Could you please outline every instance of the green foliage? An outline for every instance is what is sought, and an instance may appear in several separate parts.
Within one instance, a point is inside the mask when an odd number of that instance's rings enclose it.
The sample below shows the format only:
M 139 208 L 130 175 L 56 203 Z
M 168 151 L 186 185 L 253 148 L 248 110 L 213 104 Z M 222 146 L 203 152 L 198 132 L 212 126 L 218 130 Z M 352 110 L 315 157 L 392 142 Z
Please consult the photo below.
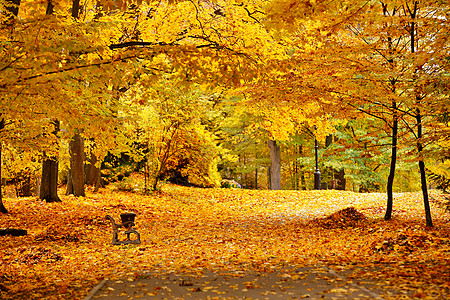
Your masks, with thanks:
M 138 174 L 134 173 L 133 173 L 119 181 L 112 183 L 112 186 L 117 190 L 121 191 L 137 193 L 141 193 L 142 194 L 146 192 L 145 189 L 144 178 Z
M 241 188 L 241 185 L 235 181 L 234 180 L 224 179 L 221 182 L 221 187 L 224 188 Z
M 218 128 L 216 134 L 220 142 L 220 147 L 224 150 L 220 158 L 219 169 L 222 177 L 230 179 L 240 183 L 245 188 L 257 189 L 267 187 L 267 173 L 266 168 L 270 163 L 267 144 L 267 132 L 259 126 L 260 118 L 251 112 L 242 96 L 230 95 L 224 95 L 224 98 L 220 104 L 222 115 L 217 124 Z
M 107 163 L 103 166 L 101 173 L 102 173 L 102 179 L 107 183 L 121 181 L 131 175 L 131 173 L 137 168 L 133 164 L 128 162 L 128 163 L 121 164 L 115 167 L 112 166 Z

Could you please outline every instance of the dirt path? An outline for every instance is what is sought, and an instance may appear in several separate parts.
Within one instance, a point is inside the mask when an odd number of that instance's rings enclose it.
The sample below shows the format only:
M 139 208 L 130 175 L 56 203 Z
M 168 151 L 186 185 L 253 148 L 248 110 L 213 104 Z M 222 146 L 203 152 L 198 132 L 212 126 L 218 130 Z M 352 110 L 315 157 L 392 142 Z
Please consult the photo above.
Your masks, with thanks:
M 193 275 L 170 273 L 164 274 L 144 273 L 136 278 L 131 278 L 119 280 L 104 280 L 83 300 L 102 299 L 114 300 L 119 299 L 383 299 L 380 295 L 381 289 L 372 284 L 366 283 L 362 284 L 346 280 L 346 273 L 338 273 L 327 267 L 307 267 L 284 273 L 279 271 L 258 273 L 254 272 L 218 272 L 207 271 L 201 274 Z

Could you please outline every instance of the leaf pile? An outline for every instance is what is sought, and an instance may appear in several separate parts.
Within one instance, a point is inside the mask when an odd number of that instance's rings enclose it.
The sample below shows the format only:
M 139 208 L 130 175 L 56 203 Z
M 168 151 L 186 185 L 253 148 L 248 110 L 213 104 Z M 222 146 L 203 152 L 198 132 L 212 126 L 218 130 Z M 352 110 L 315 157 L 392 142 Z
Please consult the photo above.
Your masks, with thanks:
M 262 273 L 281 272 L 293 278 L 299 277 L 293 270 L 307 266 L 327 265 L 339 270 L 347 270 L 358 278 L 368 278 L 384 286 L 397 287 L 409 297 L 420 294 L 435 299 L 450 298 L 450 233 L 449 214 L 436 202 L 431 203 L 435 227 L 431 229 L 424 226 L 423 203 L 419 193 L 395 194 L 393 221 L 383 221 L 385 194 L 361 194 L 345 191 L 261 191 L 237 189 L 203 189 L 170 185 L 164 185 L 162 192 L 147 196 L 104 189 L 95 194 L 89 193 L 84 197 L 61 196 L 63 203 L 46 203 L 33 198 L 5 198 L 5 204 L 10 210 L 10 214 L 0 216 L 0 227 L 23 228 L 29 233 L 21 237 L 0 236 L 0 299 L 83 299 L 97 283 L 107 276 L 113 280 L 135 280 L 145 271 L 161 274 L 194 274 L 199 276 L 207 270 L 235 276 L 249 270 Z M 105 216 L 110 215 L 119 223 L 119 215 L 124 212 L 135 212 L 136 229 L 141 235 L 141 245 L 111 245 L 112 228 Z M 422 292 L 414 293 L 419 287 Z
M 325 218 L 317 218 L 310 223 L 315 224 L 327 229 L 336 228 L 355 227 L 360 226 L 366 223 L 367 219 L 364 214 L 360 213 L 353 207 L 349 207 L 338 211 Z

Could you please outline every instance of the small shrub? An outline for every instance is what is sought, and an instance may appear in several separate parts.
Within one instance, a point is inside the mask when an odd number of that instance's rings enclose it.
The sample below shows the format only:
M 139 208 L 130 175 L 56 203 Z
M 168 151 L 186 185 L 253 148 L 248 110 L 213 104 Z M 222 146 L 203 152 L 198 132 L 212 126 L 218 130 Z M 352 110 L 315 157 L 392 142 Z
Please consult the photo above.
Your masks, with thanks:
M 221 187 L 224 188 L 242 188 L 240 184 L 233 180 L 225 179 L 224 178 L 221 182 Z

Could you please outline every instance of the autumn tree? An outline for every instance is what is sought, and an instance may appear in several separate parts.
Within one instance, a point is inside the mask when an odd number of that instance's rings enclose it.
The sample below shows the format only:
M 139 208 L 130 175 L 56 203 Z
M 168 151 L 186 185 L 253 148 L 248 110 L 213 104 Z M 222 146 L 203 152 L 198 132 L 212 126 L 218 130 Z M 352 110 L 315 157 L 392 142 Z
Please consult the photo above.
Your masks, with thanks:
M 382 120 L 386 124 L 391 140 L 391 157 L 390 172 L 387 183 L 387 206 L 385 218 L 391 219 L 393 200 L 392 193 L 399 141 L 406 143 L 411 135 L 406 132 L 407 128 L 413 129 L 418 138 L 417 151 L 420 162 L 423 151 L 423 138 L 419 132 L 424 127 L 423 120 L 433 120 L 433 110 L 443 105 L 433 105 L 421 98 L 425 95 L 418 91 L 418 82 L 439 82 L 444 73 L 442 69 L 443 64 L 439 59 L 446 52 L 442 42 L 445 38 L 442 29 L 442 18 L 447 10 L 439 1 L 427 1 L 423 2 L 411 1 L 348 1 L 332 3 L 312 3 L 306 2 L 294 3 L 289 1 L 279 8 L 269 4 L 268 11 L 271 21 L 280 20 L 272 26 L 281 26 L 290 29 L 296 26 L 302 30 L 297 32 L 295 40 L 296 50 L 294 56 L 297 62 L 292 75 L 295 79 L 285 83 L 287 89 L 297 87 L 296 97 L 308 94 L 308 98 L 324 105 L 329 114 L 342 118 L 362 118 L 368 116 Z M 427 196 L 424 189 L 424 197 L 427 219 L 427 226 L 431 226 L 427 205 Z M 423 50 L 419 52 L 414 49 L 423 44 Z M 374 138 L 381 137 L 378 132 L 374 132 Z M 420 169 L 424 169 L 423 164 L 419 163 Z M 436 97 L 436 92 L 428 94 Z
M 124 142 L 129 144 L 129 153 L 134 160 L 144 162 L 144 173 L 149 180 L 151 189 L 156 190 L 159 180 L 169 180 L 179 183 L 186 184 L 190 183 L 203 186 L 217 186 L 219 178 L 216 167 L 219 150 L 215 145 L 215 137 L 208 129 L 206 125 L 214 115 L 212 98 L 206 93 L 202 93 L 199 87 L 189 86 L 183 87 L 166 79 L 154 84 L 151 89 L 144 89 L 140 86 L 135 86 L 125 94 L 134 106 L 137 116 L 134 122 L 125 124 L 124 132 L 128 132 Z
M 1 3 L 4 9 L 5 13 L 2 14 L 2 21 L 0 27 L 2 32 L 8 39 L 12 38 L 12 33 L 14 29 L 14 22 L 18 15 L 20 0 L 12 0 L 10 1 L 6 1 L 3 3 Z M 2 196 L 2 182 L 3 182 L 1 174 L 1 167 L 2 145 L 2 139 L 0 139 L 0 213 L 9 213 L 3 203 Z M 0 135 L 5 127 L 5 119 L 4 112 L 0 112 Z M 5 66 L 7 67 L 8 60 Z
M 80 135 L 81 128 L 76 128 L 76 132 L 69 143 L 70 165 L 68 176 L 67 185 L 66 195 L 72 194 L 75 196 L 85 196 L 84 185 L 85 181 L 84 170 L 85 153 L 84 152 L 84 140 L 81 134 Z M 74 20 L 78 21 L 80 13 L 80 0 L 73 0 L 72 2 L 71 15 Z

